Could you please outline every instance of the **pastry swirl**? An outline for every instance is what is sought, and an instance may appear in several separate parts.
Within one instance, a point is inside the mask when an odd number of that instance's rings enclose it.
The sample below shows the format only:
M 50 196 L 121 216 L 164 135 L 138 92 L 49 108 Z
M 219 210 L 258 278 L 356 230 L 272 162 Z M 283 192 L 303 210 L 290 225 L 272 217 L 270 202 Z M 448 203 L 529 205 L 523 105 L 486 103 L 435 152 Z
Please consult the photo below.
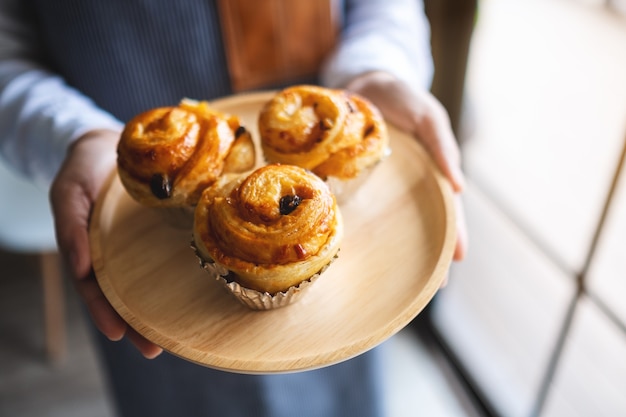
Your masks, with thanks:
M 359 175 L 363 170 L 376 164 L 388 153 L 389 143 L 386 125 L 378 109 L 366 99 L 348 91 L 305 85 L 299 85 L 282 90 L 269 100 L 262 109 L 258 121 L 262 150 L 267 161 L 271 163 L 282 163 L 296 165 L 310 170 L 323 179 L 331 176 L 343 179 L 352 179 Z
M 251 135 L 240 123 L 237 117 L 220 113 L 210 108 L 206 102 L 184 100 L 177 106 L 151 109 L 136 116 L 127 123 L 121 135 L 118 147 L 118 171 L 122 182 L 131 196 L 142 204 L 159 207 L 186 206 L 195 205 L 202 191 L 225 172 L 241 172 L 251 169 L 255 162 L 255 153 Z
M 201 257 L 213 261 L 231 271 L 242 286 L 263 292 L 274 293 L 286 290 L 318 273 L 336 256 L 343 233 L 343 222 L 334 197 L 324 182 L 317 176 L 299 167 L 287 165 L 269 164 L 248 174 L 222 176 L 215 184 L 204 191 L 196 208 L 194 223 L 194 243 Z

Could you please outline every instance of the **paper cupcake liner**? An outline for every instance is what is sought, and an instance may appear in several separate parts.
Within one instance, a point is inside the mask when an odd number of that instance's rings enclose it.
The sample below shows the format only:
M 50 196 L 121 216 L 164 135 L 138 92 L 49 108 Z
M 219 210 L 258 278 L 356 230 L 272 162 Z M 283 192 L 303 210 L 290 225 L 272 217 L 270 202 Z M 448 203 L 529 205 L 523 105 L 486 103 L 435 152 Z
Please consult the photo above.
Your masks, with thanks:
M 292 286 L 285 291 L 272 294 L 244 287 L 232 279 L 233 273 L 223 266 L 211 260 L 206 260 L 201 257 L 193 240 L 191 246 L 195 253 L 201 267 L 212 277 L 217 281 L 236 299 L 245 306 L 255 310 L 269 310 L 284 307 L 298 301 L 306 291 L 321 275 L 338 256 L 334 256 L 328 264 L 315 274 L 302 282 L 296 286 Z

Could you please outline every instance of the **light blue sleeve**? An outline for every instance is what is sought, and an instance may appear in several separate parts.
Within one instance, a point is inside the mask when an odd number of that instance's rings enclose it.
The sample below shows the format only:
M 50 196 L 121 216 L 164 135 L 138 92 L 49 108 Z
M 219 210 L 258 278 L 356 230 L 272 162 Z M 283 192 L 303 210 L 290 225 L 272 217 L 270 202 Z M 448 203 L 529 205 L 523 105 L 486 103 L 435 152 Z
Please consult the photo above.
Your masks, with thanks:
M 122 124 L 112 116 L 97 107 L 93 102 L 78 91 L 67 85 L 63 79 L 44 68 L 38 61 L 36 44 L 33 40 L 33 33 L 22 17 L 21 0 L 0 0 L 0 154 L 11 167 L 43 186 L 48 186 L 60 168 L 70 144 L 83 134 L 92 129 L 122 129 Z
M 385 71 L 406 82 L 412 89 L 419 90 L 428 89 L 432 80 L 433 66 L 430 45 L 430 28 L 421 0 L 346 0 L 346 7 L 344 27 L 339 45 L 331 55 L 323 68 L 321 80 L 322 84 L 332 87 L 342 87 L 355 77 L 363 73 L 373 71 Z

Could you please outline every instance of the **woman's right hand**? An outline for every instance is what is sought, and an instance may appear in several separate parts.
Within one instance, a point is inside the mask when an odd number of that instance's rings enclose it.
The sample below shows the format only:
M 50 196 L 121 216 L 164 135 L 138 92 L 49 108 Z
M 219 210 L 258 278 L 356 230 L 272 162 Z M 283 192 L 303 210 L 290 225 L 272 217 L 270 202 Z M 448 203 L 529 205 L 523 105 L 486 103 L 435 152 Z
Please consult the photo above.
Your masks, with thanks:
M 450 183 L 455 194 L 454 200 L 456 216 L 457 239 L 453 259 L 458 262 L 465 258 L 468 245 L 468 235 L 461 194 L 464 188 L 465 181 L 461 166 L 461 154 L 451 127 L 447 112 L 441 103 L 428 91 L 413 92 L 399 80 L 390 74 L 382 72 L 370 72 L 357 77 L 348 84 L 347 88 L 362 95 L 372 101 L 381 111 L 386 120 L 402 130 L 414 136 L 430 154 L 433 160 Z
M 144 338 L 135 331 L 117 314 L 100 289 L 93 272 L 88 233 L 89 222 L 92 209 L 98 195 L 108 177 L 116 166 L 116 148 L 120 133 L 108 130 L 94 130 L 84 135 L 71 145 L 65 160 L 50 189 L 50 198 L 55 221 L 55 227 L 59 249 L 67 264 L 75 287 L 79 295 L 85 303 L 95 325 L 105 336 L 114 341 L 121 340 L 124 336 L 128 337 L 145 358 L 154 358 L 162 352 L 161 348 Z

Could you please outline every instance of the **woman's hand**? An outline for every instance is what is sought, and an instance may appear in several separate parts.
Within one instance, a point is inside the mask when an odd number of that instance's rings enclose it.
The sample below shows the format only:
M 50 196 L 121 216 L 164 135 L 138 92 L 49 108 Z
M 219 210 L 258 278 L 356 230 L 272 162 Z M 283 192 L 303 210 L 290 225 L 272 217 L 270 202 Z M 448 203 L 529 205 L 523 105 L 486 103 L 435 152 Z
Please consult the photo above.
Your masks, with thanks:
M 436 164 L 449 181 L 455 193 L 457 232 L 457 240 L 454 255 L 454 260 L 462 260 L 465 256 L 467 248 L 467 232 L 463 208 L 460 194 L 464 187 L 464 177 L 461 167 L 461 158 L 459 148 L 453 133 L 447 113 L 439 101 L 427 91 L 413 92 L 404 84 L 389 74 L 382 72 L 370 72 L 357 77 L 345 87 L 367 98 L 379 108 L 386 120 L 400 129 L 409 133 L 416 137 L 430 154 Z
M 96 327 L 111 340 L 118 341 L 126 335 L 146 358 L 154 358 L 161 353 L 162 349 L 148 341 L 128 326 L 125 322 L 115 311 L 102 292 L 93 274 L 88 234 L 88 229 L 91 212 L 95 201 L 106 180 L 116 165 L 116 148 L 120 132 L 105 130 L 96 130 L 85 134 L 70 147 L 65 161 L 50 190 L 50 198 L 54 215 L 57 240 L 60 251 L 69 267 L 77 292 L 85 303 Z

